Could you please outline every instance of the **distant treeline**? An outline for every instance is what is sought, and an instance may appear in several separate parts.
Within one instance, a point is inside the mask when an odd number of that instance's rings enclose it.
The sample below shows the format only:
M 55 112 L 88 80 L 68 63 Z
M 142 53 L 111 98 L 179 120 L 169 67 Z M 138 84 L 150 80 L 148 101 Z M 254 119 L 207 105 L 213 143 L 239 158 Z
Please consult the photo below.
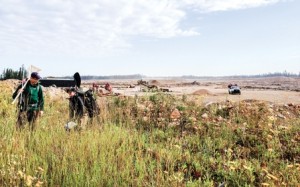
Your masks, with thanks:
M 17 79 L 21 80 L 26 77 L 27 77 L 27 72 L 25 68 L 24 67 L 20 67 L 19 70 L 14 70 L 10 68 L 4 69 L 1 75 L 0 76 L 0 80 L 13 79 Z
M 166 77 L 164 78 L 181 79 L 198 79 L 219 78 L 254 78 L 275 77 L 300 77 L 300 72 L 297 74 L 285 71 L 283 72 L 279 72 L 262 74 L 254 75 L 241 75 L 221 76 L 198 76 L 190 75 Z M 99 80 L 120 79 L 144 79 L 149 78 L 149 77 L 139 74 L 134 74 L 132 75 L 119 75 L 101 76 L 85 75 L 81 75 L 81 79 L 84 80 Z M 2 74 L 0 76 L 0 80 L 13 79 L 17 79 L 21 80 L 22 78 L 27 77 L 27 73 L 28 73 L 24 67 L 20 67 L 18 70 L 14 70 L 10 68 L 4 69 Z M 73 79 L 73 76 L 66 76 L 62 77 L 52 77 L 50 78 L 54 78 Z M 160 76 L 158 77 L 162 77 L 164 76 Z
M 215 78 L 256 78 L 279 77 L 300 77 L 300 71 L 299 74 L 291 73 L 284 71 L 285 72 L 280 72 L 270 73 L 254 75 L 240 75 L 222 76 L 192 76 L 194 75 L 183 76 L 180 78 L 189 79 L 198 79 Z
M 300 71 L 299 74 L 290 73 L 285 71 L 283 72 L 279 72 L 263 74 L 253 75 L 241 75 L 221 76 L 196 76 L 192 75 L 178 76 L 166 77 L 160 76 L 160 78 L 183 79 L 199 79 L 218 78 L 254 78 L 273 77 L 300 77 Z M 82 80 L 100 80 L 119 79 L 145 79 L 150 78 L 144 75 L 136 74 L 134 75 L 121 75 L 101 76 L 90 76 L 92 75 L 84 76 L 86 75 L 81 76 Z M 60 78 L 73 79 L 73 77 L 71 76 L 65 76 L 67 77 L 62 77 Z M 156 77 L 152 77 L 151 78 L 155 78 Z

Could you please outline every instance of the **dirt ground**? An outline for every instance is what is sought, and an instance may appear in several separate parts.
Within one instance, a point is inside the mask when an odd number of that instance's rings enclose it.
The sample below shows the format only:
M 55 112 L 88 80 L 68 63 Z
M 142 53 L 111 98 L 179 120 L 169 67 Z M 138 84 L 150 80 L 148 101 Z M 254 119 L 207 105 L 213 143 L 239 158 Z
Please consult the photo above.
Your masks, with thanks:
M 253 78 L 249 79 L 245 78 L 241 79 L 227 79 L 227 80 L 215 78 L 216 79 L 189 80 L 177 79 L 173 80 L 165 79 L 152 79 L 146 80 L 151 85 L 155 85 L 162 89 L 167 89 L 169 90 L 168 94 L 193 96 L 200 99 L 204 104 L 212 102 L 220 102 L 228 100 L 234 102 L 246 100 L 258 100 L 267 101 L 276 104 L 287 104 L 291 103 L 296 104 L 300 104 L 300 78 L 275 77 L 277 78 Z M 145 87 L 141 85 L 137 85 L 137 80 L 108 80 L 104 81 L 96 81 L 101 86 L 108 82 L 113 86 L 113 91 L 122 95 L 132 96 L 137 95 L 139 96 L 144 95 L 149 95 L 155 93 L 155 91 L 142 91 Z M 241 95 L 229 95 L 227 85 L 231 83 L 240 85 L 241 91 Z M 84 83 L 86 86 L 91 85 L 91 80 Z
M 163 93 L 180 96 L 183 95 L 191 96 L 205 104 L 210 103 L 220 102 L 228 100 L 233 102 L 237 102 L 245 100 L 258 100 L 270 102 L 276 104 L 300 104 L 300 78 L 276 77 L 278 78 L 261 78 L 225 79 L 218 78 L 210 79 L 193 80 L 191 79 L 152 79 L 145 80 L 151 85 L 156 85 L 159 90 L 169 91 Z M 113 92 L 121 95 L 130 96 L 136 96 L 150 95 L 158 92 L 155 90 L 151 90 L 145 91 L 145 86 L 136 84 L 138 80 L 98 80 L 94 81 L 82 81 L 82 86 L 85 90 L 91 88 L 93 83 L 97 83 L 99 85 L 99 89 L 104 89 L 104 86 L 107 82 L 111 84 L 113 88 Z M 60 88 L 49 87 L 44 89 L 51 97 L 59 99 L 68 97 L 68 95 Z M 241 91 L 241 95 L 229 95 L 227 85 L 231 83 L 240 85 Z M 0 83 L 9 85 L 10 91 L 13 92 L 18 83 L 18 80 L 7 80 Z

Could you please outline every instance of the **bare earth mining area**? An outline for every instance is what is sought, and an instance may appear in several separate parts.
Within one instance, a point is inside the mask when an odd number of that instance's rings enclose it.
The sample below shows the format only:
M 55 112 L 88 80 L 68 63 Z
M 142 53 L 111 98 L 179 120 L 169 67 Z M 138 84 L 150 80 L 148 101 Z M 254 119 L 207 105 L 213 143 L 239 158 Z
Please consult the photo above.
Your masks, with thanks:
M 145 79 L 146 85 L 138 84 L 138 79 L 126 80 L 94 80 L 82 81 L 82 86 L 84 90 L 92 87 L 93 83 L 96 83 L 99 87 L 99 91 L 104 90 L 104 86 L 106 83 L 110 83 L 113 89 L 114 94 L 128 96 L 146 96 L 161 92 L 168 94 L 179 96 L 185 95 L 194 98 L 203 104 L 213 103 L 226 101 L 237 102 L 245 100 L 256 100 L 265 101 L 280 105 L 289 104 L 293 104 L 300 105 L 300 78 L 276 77 L 270 78 L 253 78 L 231 79 L 211 78 L 213 79 L 171 79 L 161 78 Z M 59 88 L 50 87 L 43 90 L 55 98 L 64 98 L 68 97 L 66 92 Z M 232 95 L 228 94 L 228 84 L 237 84 L 241 90 L 241 95 Z M 12 93 L 19 82 L 16 80 L 7 80 L 2 83 L 8 84 Z
M 147 81 L 147 85 L 156 85 L 157 90 L 150 89 L 146 86 L 137 84 L 138 80 L 111 80 L 83 81 L 83 86 L 87 88 L 93 84 L 91 83 L 97 83 L 101 88 L 107 82 L 112 85 L 114 93 L 118 93 L 122 95 L 129 96 L 138 95 L 136 96 L 149 95 L 155 93 L 158 91 L 163 91 L 168 94 L 177 95 L 185 95 L 197 98 L 201 100 L 205 104 L 213 102 L 219 102 L 228 100 L 233 102 L 237 102 L 245 100 L 260 100 L 270 102 L 276 104 L 287 104 L 291 103 L 296 104 L 300 104 L 300 78 L 276 77 L 270 78 L 254 78 L 228 79 L 230 78 L 223 79 L 219 78 L 205 79 L 160 79 L 156 78 L 152 79 L 146 79 L 143 81 Z M 237 84 L 241 89 L 241 95 L 232 95 L 228 94 L 228 84 Z

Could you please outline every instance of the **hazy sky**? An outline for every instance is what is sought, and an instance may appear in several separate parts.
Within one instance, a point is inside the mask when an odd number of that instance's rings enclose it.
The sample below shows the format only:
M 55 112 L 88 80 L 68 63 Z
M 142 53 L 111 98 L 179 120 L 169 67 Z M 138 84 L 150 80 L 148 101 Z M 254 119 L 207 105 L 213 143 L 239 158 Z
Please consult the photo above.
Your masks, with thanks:
M 83 75 L 114 75 L 141 74 L 149 76 L 163 76 L 186 75 L 209 76 L 227 75 L 256 74 L 285 71 L 296 73 L 300 73 L 300 0 L 295 0 L 0 0 L 0 70 L 7 68 L 12 68 L 16 70 L 23 64 L 27 67 L 31 64 L 42 69 L 41 76 L 58 76 L 73 75 L 76 71 Z

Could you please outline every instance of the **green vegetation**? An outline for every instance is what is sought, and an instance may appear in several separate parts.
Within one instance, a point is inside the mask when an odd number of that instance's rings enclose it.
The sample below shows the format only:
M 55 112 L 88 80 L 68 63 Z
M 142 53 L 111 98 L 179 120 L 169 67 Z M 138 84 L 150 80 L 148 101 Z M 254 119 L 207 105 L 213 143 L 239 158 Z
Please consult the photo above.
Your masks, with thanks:
M 18 79 L 20 80 L 26 77 L 27 77 L 27 72 L 24 67 L 20 67 L 19 70 L 16 71 L 10 68 L 8 68 L 4 69 L 2 74 L 0 74 L 0 80 L 13 79 Z
M 158 94 L 147 97 L 115 97 L 99 98 L 101 110 L 100 121 L 89 124 L 84 130 L 67 133 L 63 130 L 68 118 L 68 105 L 67 100 L 53 101 L 46 97 L 45 115 L 40 120 L 36 131 L 31 132 L 27 129 L 18 132 L 14 126 L 16 115 L 15 107 L 11 105 L 11 90 L 0 83 L 0 87 L 4 90 L 0 94 L 0 186 L 7 186 L 217 186 L 223 183 L 226 186 L 297 186 L 300 182 L 300 123 L 298 106 L 285 107 L 271 106 L 262 102 L 249 102 L 212 104 L 205 107 L 197 104 L 197 98 L 186 96 L 178 98 L 174 96 L 163 94 Z M 283 118 L 277 117 L 277 111 L 288 117 Z M 175 111 L 179 112 L 180 115 L 175 115 Z

